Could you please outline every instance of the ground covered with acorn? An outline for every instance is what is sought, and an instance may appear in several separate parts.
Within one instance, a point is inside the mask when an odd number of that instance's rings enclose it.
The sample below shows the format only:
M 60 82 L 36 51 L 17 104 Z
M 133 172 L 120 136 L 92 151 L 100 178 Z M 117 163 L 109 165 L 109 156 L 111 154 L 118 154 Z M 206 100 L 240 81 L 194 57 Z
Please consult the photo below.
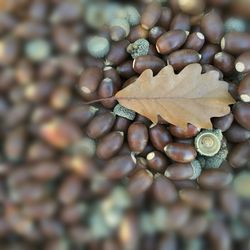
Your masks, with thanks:
M 27 250 L 31 249 L 58 250 L 176 250 L 248 250 L 250 246 L 250 23 L 250 4 L 248 0 L 231 2 L 230 0 L 189 0 L 118 2 L 96 3 L 92 1 L 24 0 L 11 0 L 1 6 L 0 21 L 0 146 L 0 250 Z M 151 78 L 156 80 L 166 66 L 173 69 L 172 82 L 176 82 L 177 74 L 187 73 L 183 83 L 188 92 L 192 93 L 190 80 L 196 72 L 188 69 L 201 69 L 200 75 L 214 76 L 220 85 L 228 86 L 223 100 L 214 102 L 199 111 L 200 117 L 194 117 L 198 105 L 187 103 L 188 110 L 180 111 L 178 104 L 169 102 L 164 112 L 168 120 L 158 115 L 158 122 L 152 122 L 151 117 L 143 116 L 152 107 L 157 114 L 163 107 L 142 103 L 136 105 L 138 112 L 128 108 L 116 97 L 119 91 L 134 87 L 149 68 L 152 72 Z M 216 108 L 225 102 L 228 111 L 225 115 L 211 118 L 211 126 L 198 127 L 215 104 Z M 187 114 L 191 121 L 193 117 L 197 123 L 179 126 L 174 123 L 182 124 Z M 183 88 L 175 89 L 175 97 L 183 98 Z M 151 98 L 158 89 L 153 90 L 146 98 Z M 135 106 L 130 95 L 127 104 Z M 213 85 L 204 79 L 200 84 Z M 172 84 L 170 80 L 164 84 Z

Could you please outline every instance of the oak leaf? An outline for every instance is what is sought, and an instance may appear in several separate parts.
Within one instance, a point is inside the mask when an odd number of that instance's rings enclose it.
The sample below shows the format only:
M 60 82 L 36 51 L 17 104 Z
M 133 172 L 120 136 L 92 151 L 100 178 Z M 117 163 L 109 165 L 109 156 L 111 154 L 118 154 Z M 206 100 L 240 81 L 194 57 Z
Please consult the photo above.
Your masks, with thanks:
M 224 116 L 230 112 L 230 107 L 227 106 L 236 102 L 228 92 L 228 83 L 224 81 L 219 80 L 219 73 L 215 71 L 211 71 L 203 74 L 201 73 L 202 67 L 198 64 L 190 64 L 182 70 L 179 74 L 175 74 L 171 65 L 165 67 L 155 76 L 153 76 L 152 70 L 148 69 L 144 71 L 136 81 L 120 91 L 116 93 L 115 97 L 121 105 L 138 113 L 150 119 L 153 123 L 157 123 L 159 116 L 170 123 L 180 127 L 186 127 L 188 123 L 192 124 L 199 128 L 212 128 L 212 124 L 209 118 Z

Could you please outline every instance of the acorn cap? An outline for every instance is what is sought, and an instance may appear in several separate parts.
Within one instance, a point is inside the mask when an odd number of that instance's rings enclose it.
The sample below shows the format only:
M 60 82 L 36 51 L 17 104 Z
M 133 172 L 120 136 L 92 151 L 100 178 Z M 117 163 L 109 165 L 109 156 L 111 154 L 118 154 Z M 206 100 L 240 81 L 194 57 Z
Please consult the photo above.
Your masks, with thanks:
M 123 106 L 119 104 L 117 104 L 114 108 L 113 113 L 118 116 L 125 118 L 129 120 L 133 120 L 135 119 L 136 113 L 135 112 L 131 110 L 126 108 Z
M 98 36 L 94 36 L 90 38 L 89 38 L 86 45 L 88 51 L 90 55 L 91 55 L 96 58 L 101 58 L 107 55 L 109 51 L 110 47 L 110 43 L 109 42 L 105 37 Z
M 199 177 L 201 173 L 201 168 L 202 170 L 200 162 L 197 160 L 193 160 L 191 163 L 191 164 L 193 171 L 193 175 L 188 179 L 193 180 L 194 180 L 198 178 Z
M 128 6 L 125 8 L 127 13 L 127 17 L 126 17 L 130 25 L 133 26 L 138 25 L 140 22 L 140 18 L 141 18 L 139 13 L 135 7 L 132 6 Z
M 134 59 L 139 56 L 147 55 L 149 50 L 149 45 L 150 45 L 148 41 L 145 39 L 142 38 L 135 41 L 135 42 L 130 44 L 127 48 L 127 52 L 131 54 L 132 58 L 134 58 Z
M 250 171 L 243 171 L 235 177 L 233 184 L 234 189 L 236 193 L 237 194 L 242 198 L 250 199 Z
M 208 156 L 213 156 L 218 153 L 221 147 L 221 141 L 223 137 L 221 130 L 217 129 L 213 130 L 204 130 L 198 134 L 195 138 L 195 146 L 197 150 L 201 155 Z

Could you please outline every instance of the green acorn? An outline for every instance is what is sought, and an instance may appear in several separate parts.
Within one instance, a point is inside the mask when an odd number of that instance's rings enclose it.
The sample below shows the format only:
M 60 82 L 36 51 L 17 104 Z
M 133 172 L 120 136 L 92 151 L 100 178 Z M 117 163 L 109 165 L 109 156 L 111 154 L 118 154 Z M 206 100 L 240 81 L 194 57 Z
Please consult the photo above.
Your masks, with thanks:
M 131 26 L 135 26 L 139 24 L 140 23 L 140 19 L 141 17 L 139 13 L 135 7 L 131 6 L 128 6 L 125 8 L 127 16 L 126 17 L 128 21 Z

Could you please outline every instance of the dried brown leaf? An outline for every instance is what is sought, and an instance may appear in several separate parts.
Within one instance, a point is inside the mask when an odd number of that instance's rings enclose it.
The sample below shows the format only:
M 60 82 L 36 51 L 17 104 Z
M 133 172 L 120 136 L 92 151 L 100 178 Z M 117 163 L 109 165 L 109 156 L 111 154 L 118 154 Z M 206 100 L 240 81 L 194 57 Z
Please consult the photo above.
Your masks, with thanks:
M 164 119 L 170 123 L 180 127 L 186 127 L 188 123 L 192 124 L 199 128 L 212 128 L 212 124 L 209 118 L 224 116 L 230 112 L 230 108 L 228 105 L 236 102 L 228 92 L 228 83 L 224 81 L 219 80 L 219 75 L 217 71 L 212 71 L 202 74 L 201 73 L 201 66 L 198 64 L 190 64 L 182 70 L 179 74 L 175 74 L 171 65 L 164 67 L 155 77 L 150 69 L 145 70 L 135 82 L 118 92 L 115 96 L 121 105 L 138 113 L 150 119 L 153 123 L 157 123 L 159 114 Z

